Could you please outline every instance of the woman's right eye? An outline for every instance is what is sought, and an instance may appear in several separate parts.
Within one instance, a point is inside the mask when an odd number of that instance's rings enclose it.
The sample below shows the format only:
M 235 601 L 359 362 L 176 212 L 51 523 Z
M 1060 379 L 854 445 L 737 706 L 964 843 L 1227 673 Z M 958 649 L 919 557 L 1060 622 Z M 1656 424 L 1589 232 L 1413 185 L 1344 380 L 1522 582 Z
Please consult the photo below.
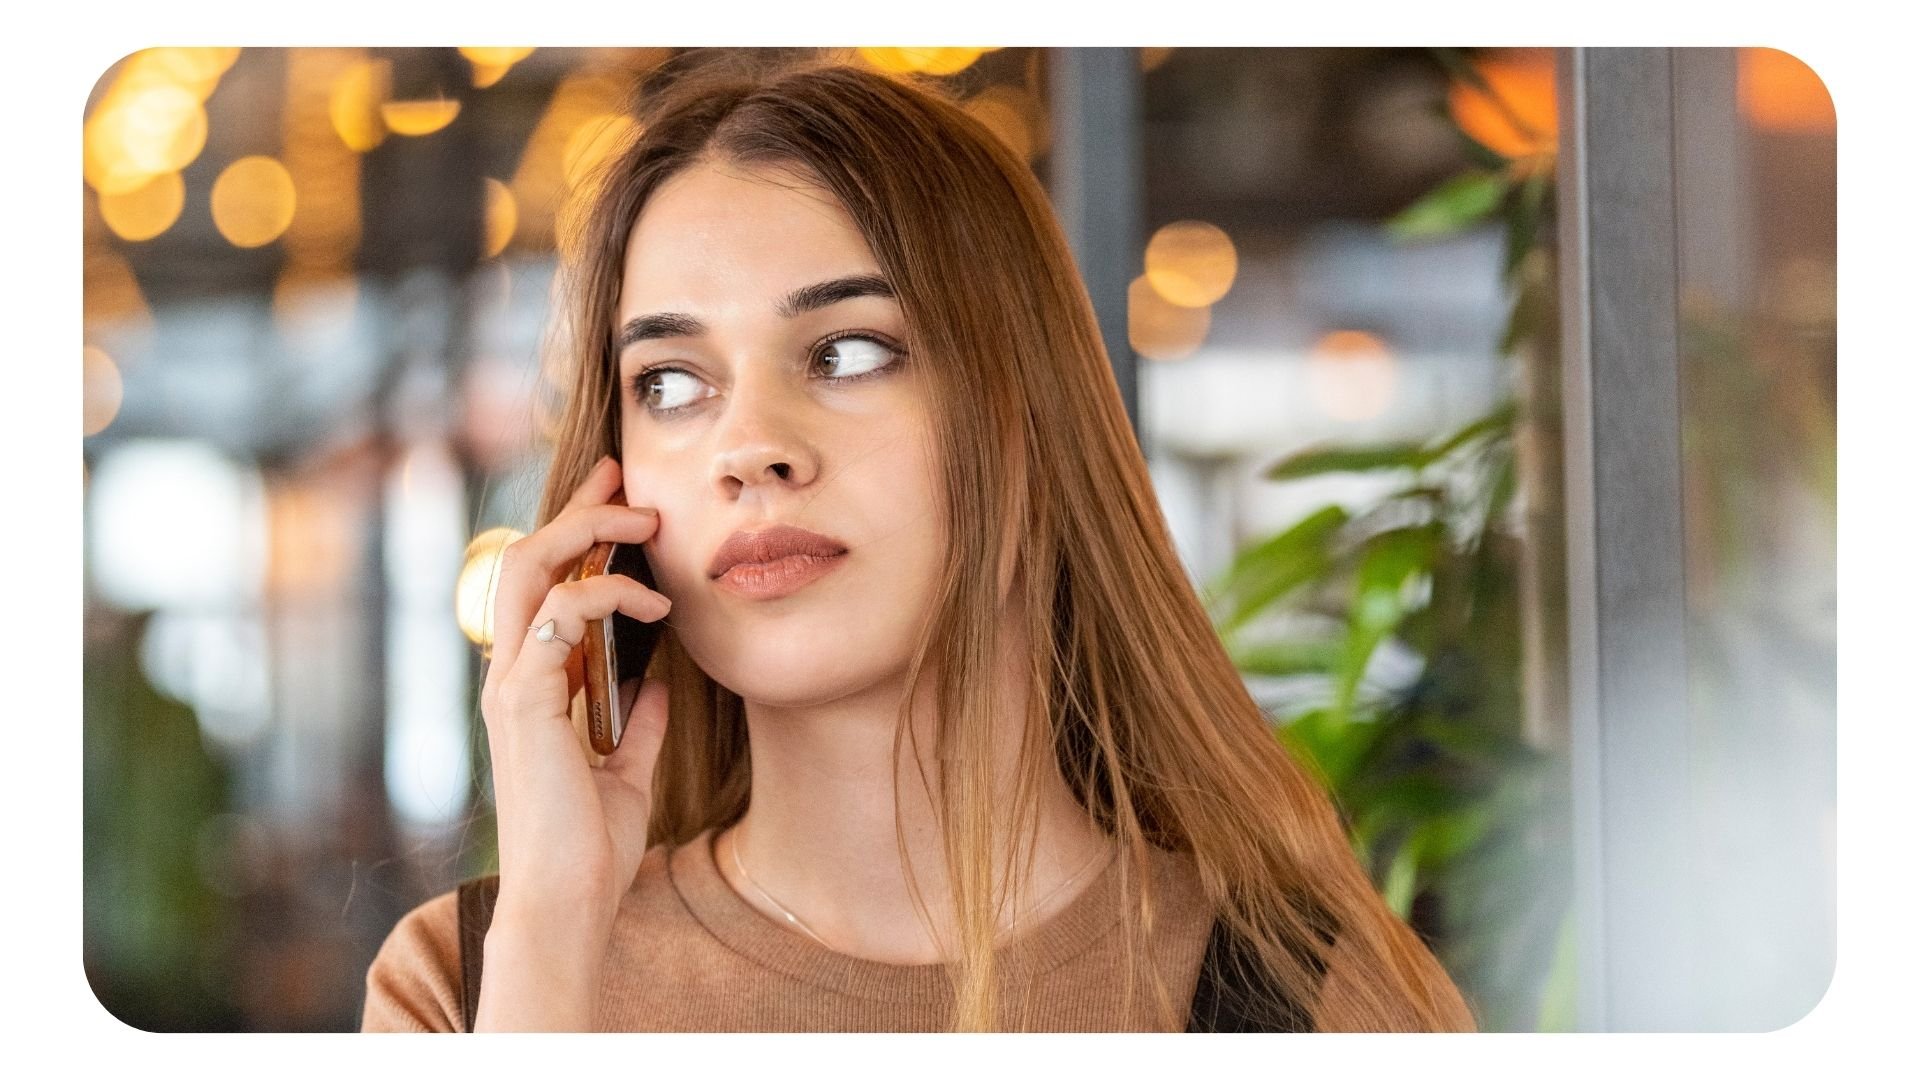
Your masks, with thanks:
M 638 372 L 632 379 L 633 396 L 639 405 L 656 414 L 666 414 L 678 411 L 693 403 L 698 398 L 692 394 L 698 387 L 698 381 L 690 373 L 672 367 L 655 367 Z

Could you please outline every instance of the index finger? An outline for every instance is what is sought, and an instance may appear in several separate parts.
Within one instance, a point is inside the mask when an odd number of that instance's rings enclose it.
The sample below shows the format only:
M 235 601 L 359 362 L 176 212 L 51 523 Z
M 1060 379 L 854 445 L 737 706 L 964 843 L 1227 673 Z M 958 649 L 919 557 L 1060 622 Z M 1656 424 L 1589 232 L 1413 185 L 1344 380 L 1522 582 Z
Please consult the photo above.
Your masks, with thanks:
M 598 542 L 609 541 L 625 544 L 643 544 L 658 527 L 658 513 L 610 505 L 565 508 L 546 525 L 509 545 L 502 555 L 494 588 L 493 616 L 494 624 L 492 664 L 503 671 L 513 667 L 528 623 L 551 589 L 577 571 L 580 559 Z
M 615 490 L 619 489 L 622 472 L 618 460 L 611 455 L 604 455 L 591 467 L 585 479 L 563 506 L 563 511 L 581 506 L 607 503 Z

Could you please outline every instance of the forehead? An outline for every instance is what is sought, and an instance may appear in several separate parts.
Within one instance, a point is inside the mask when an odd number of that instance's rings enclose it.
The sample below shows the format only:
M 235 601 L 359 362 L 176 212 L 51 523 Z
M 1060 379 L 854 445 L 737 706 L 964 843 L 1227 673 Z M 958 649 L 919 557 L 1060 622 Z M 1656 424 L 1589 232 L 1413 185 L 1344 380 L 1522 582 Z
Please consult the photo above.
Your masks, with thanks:
M 865 240 L 835 196 L 800 174 L 706 163 L 676 174 L 655 190 L 630 230 L 622 274 L 618 318 L 659 311 L 698 312 L 718 318 L 767 314 L 776 298 L 799 286 L 852 273 L 880 271 Z

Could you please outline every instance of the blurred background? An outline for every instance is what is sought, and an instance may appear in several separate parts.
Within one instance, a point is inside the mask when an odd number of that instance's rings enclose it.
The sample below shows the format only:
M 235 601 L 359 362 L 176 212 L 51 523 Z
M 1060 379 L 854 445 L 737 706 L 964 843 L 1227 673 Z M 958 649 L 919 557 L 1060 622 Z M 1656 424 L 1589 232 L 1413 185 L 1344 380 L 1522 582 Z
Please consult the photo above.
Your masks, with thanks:
M 1180 553 L 1276 733 L 1323 776 L 1384 895 L 1431 943 L 1490 1030 L 1773 1030 L 1803 1017 L 1824 993 L 1834 963 L 1835 437 L 1835 115 L 1820 79 L 1791 55 L 1768 49 L 954 48 L 835 49 L 849 62 L 941 79 L 1044 180 L 1073 241 Z M 542 366 L 557 210 L 584 169 L 623 133 L 626 89 L 661 63 L 696 64 L 721 50 L 491 48 L 159 48 L 129 55 L 99 78 L 85 109 L 85 958 L 90 985 L 113 1015 L 144 1030 L 349 1030 L 357 1027 L 367 963 L 403 912 L 493 864 L 492 820 L 477 696 L 489 560 L 531 525 L 564 373 Z

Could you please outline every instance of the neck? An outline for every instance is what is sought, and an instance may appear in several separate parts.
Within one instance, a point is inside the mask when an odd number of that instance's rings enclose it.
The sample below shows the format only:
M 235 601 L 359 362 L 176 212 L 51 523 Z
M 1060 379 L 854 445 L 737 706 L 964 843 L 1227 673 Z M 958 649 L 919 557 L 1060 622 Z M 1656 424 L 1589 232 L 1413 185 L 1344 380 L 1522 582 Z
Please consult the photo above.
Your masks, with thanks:
M 743 899 L 783 926 L 790 911 L 832 949 L 855 957 L 902 965 L 950 961 L 957 943 L 943 844 L 931 797 L 919 777 L 937 778 L 931 705 L 912 716 L 915 738 L 902 738 L 899 757 L 890 761 L 904 682 L 890 681 L 832 702 L 798 708 L 745 703 L 753 773 L 750 806 L 743 818 L 719 837 L 715 853 L 722 875 Z M 1049 753 L 1042 764 L 1031 869 L 1022 889 L 1001 904 L 1000 933 L 1017 936 L 1068 904 L 1105 866 L 1111 842 L 1077 803 Z M 1021 642 L 1007 642 L 996 708 L 994 895 L 1005 898 L 1004 863 L 1013 844 L 1011 806 L 1026 682 L 1016 668 Z M 907 888 L 909 863 L 933 926 L 925 925 Z M 905 861 L 896 832 L 896 811 L 904 834 Z

